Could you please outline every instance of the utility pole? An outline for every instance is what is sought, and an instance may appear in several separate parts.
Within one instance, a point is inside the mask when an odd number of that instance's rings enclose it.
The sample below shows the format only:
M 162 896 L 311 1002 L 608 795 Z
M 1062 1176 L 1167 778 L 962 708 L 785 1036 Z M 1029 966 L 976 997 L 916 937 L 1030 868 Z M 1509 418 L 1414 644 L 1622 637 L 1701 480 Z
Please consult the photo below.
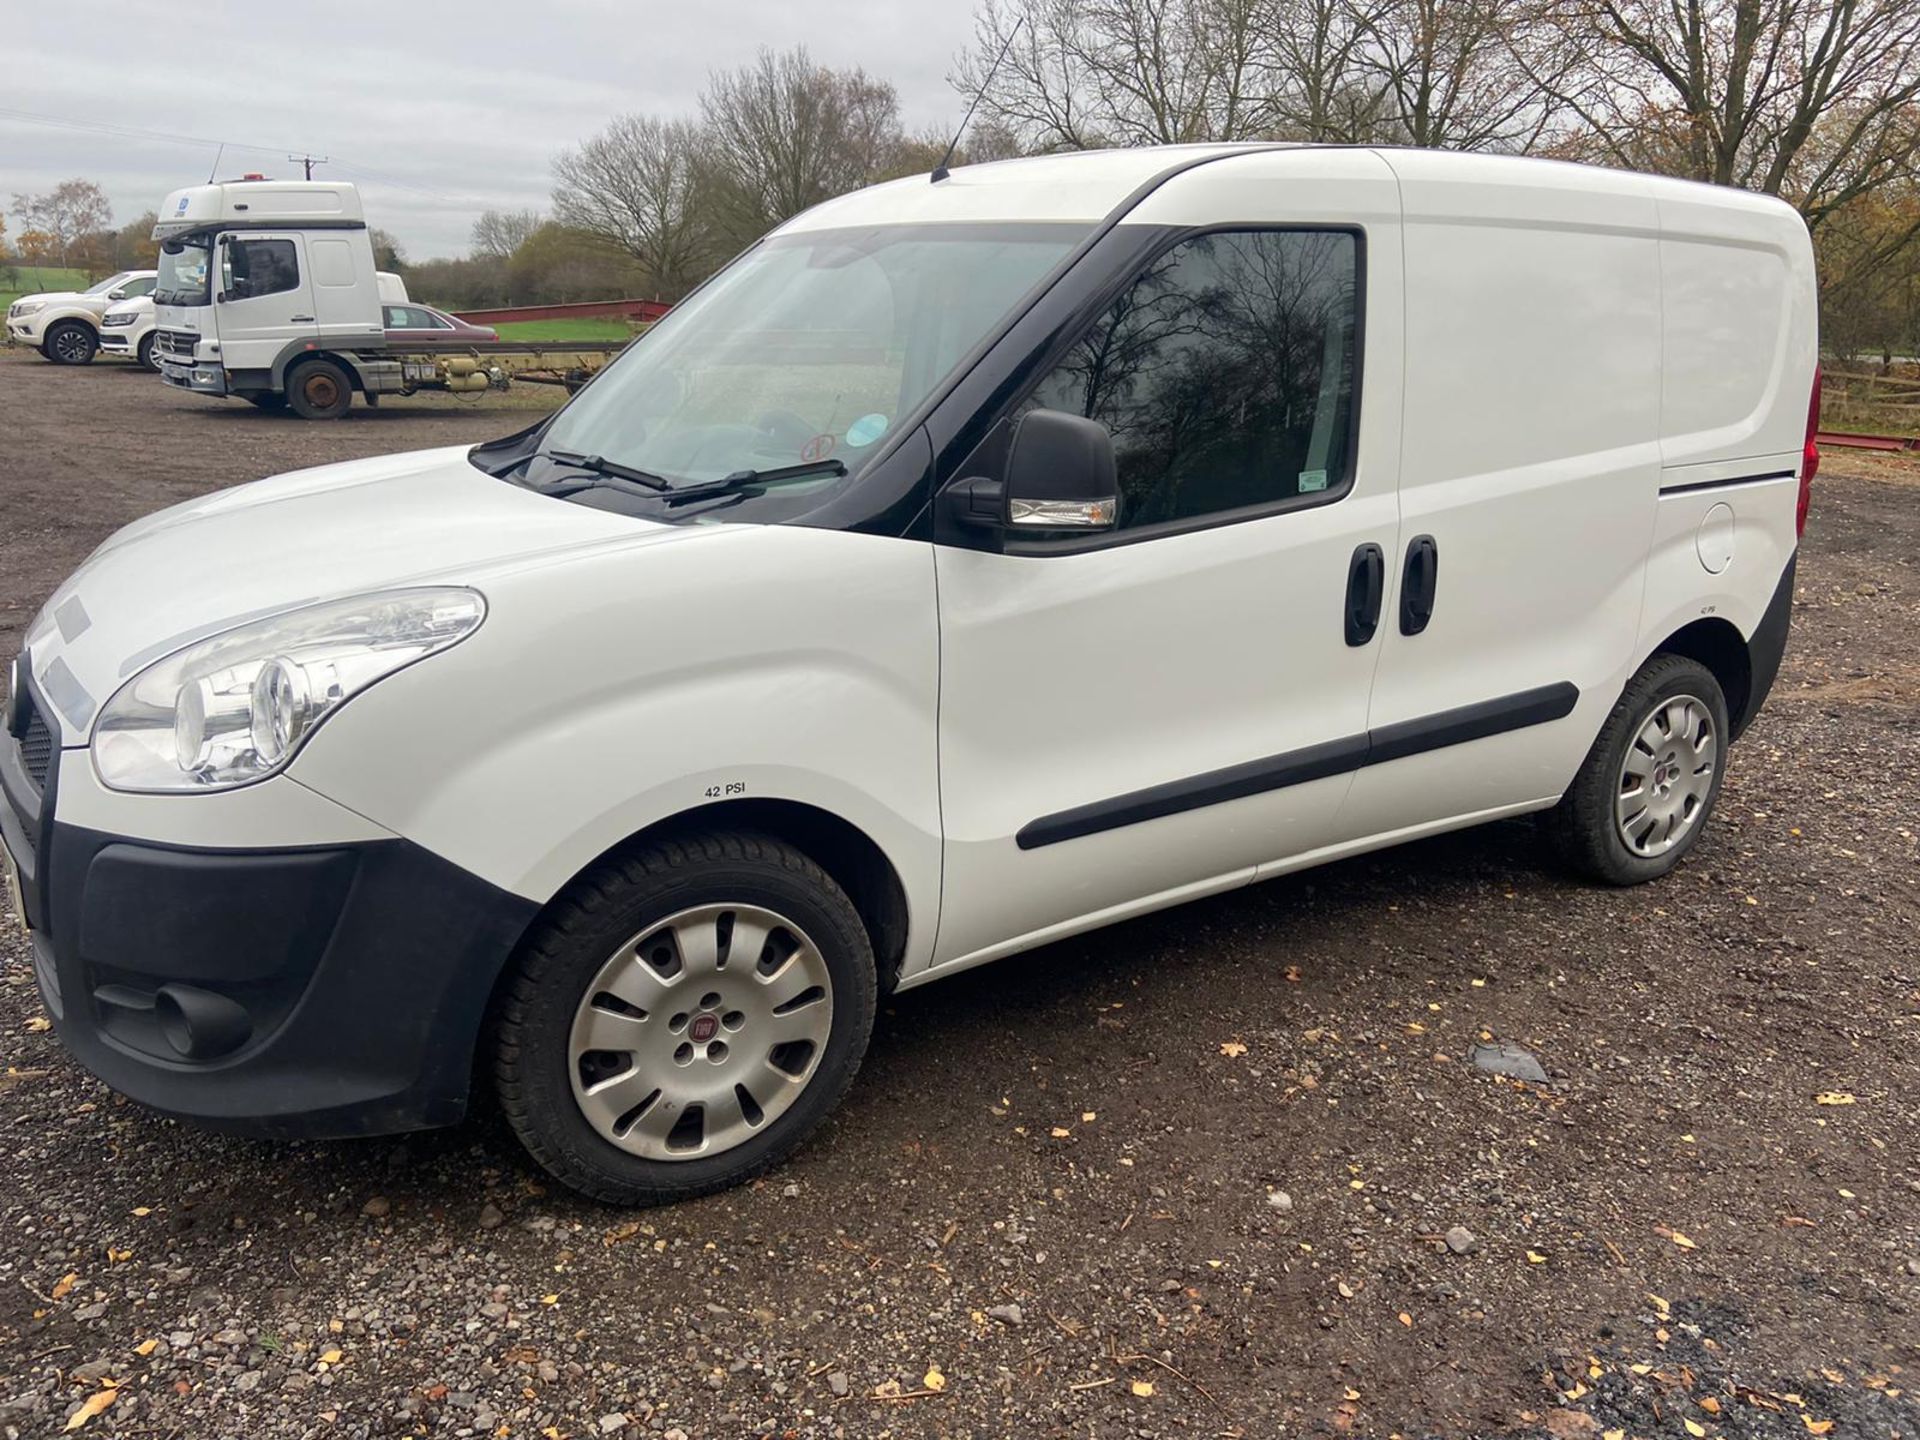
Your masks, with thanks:
M 290 155 L 286 158 L 292 163 L 301 163 L 304 168 L 304 179 L 311 181 L 314 165 L 329 163 L 329 157 L 315 157 L 308 155 Z

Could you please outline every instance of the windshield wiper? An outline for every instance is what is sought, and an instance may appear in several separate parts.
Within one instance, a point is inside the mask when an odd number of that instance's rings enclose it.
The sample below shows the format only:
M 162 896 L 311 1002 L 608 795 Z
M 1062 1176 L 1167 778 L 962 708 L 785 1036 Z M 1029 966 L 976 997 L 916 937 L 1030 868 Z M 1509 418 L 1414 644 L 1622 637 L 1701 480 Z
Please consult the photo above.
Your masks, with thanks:
M 719 495 L 737 493 L 786 481 L 821 475 L 842 476 L 848 473 L 847 466 L 839 459 L 825 459 L 766 470 L 743 469 L 718 480 L 673 488 L 663 497 L 666 503 L 674 504 Z
M 651 472 L 623 465 L 596 454 L 588 455 L 562 450 L 536 451 L 537 456 L 602 477 L 629 482 L 654 492 L 664 492 L 673 488 L 670 480 Z M 575 489 L 588 487 L 568 482 L 561 482 L 557 485 L 536 487 L 546 493 L 570 493 Z

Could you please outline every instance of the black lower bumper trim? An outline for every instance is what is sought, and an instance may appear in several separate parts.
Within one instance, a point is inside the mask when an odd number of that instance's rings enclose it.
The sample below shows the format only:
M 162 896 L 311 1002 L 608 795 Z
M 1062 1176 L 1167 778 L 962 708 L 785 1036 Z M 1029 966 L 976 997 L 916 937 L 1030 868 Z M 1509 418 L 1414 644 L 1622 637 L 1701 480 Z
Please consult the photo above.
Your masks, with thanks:
M 456 1123 L 466 1110 L 475 1050 L 493 984 L 538 907 L 404 840 L 277 851 L 214 851 L 156 846 L 55 823 L 41 854 L 49 880 L 51 925 L 37 937 L 42 987 L 58 990 L 57 1030 L 75 1058 L 117 1091 L 162 1111 L 231 1132 L 282 1137 L 357 1136 Z

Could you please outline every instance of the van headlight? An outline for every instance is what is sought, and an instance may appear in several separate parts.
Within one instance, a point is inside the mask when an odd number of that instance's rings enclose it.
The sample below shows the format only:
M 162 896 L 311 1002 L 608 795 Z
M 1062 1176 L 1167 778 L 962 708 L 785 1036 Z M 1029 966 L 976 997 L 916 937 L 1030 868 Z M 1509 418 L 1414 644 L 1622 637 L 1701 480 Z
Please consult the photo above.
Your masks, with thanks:
M 390 590 L 311 606 L 222 632 L 167 656 L 132 678 L 103 706 L 91 740 L 95 767 L 103 783 L 114 790 L 143 792 L 196 792 L 229 788 L 261 779 L 283 768 L 317 727 L 351 697 L 393 672 L 462 640 L 479 625 L 486 611 L 482 595 L 465 587 Z

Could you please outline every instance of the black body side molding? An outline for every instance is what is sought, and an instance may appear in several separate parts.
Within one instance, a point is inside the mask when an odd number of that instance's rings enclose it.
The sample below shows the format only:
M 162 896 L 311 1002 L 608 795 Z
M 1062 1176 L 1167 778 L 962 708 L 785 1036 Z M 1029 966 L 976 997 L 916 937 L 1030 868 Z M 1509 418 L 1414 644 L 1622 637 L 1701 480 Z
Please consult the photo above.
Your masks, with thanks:
M 1020 829 L 1015 840 L 1020 849 L 1027 850 L 1352 771 L 1566 717 L 1578 702 L 1579 688 L 1567 681 L 1525 691 L 1168 783 L 1038 818 Z
M 1784 470 L 1772 472 L 1685 483 L 1660 487 L 1659 495 L 1667 496 L 1797 478 L 1794 470 Z

